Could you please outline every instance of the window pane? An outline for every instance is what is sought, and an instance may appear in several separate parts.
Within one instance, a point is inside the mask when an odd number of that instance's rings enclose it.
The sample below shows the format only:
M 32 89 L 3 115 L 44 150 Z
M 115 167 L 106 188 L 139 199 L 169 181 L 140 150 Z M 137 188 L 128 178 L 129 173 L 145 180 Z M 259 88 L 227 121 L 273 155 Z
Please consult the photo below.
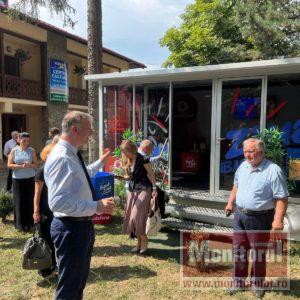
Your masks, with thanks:
M 292 193 L 300 195 L 300 74 L 292 75 L 270 76 L 268 79 L 267 114 L 266 121 L 267 128 L 273 127 L 277 127 L 283 131 L 283 141 L 286 151 L 286 158 L 284 164 L 284 168 L 287 175 L 291 181 L 291 184 L 294 185 L 294 190 Z

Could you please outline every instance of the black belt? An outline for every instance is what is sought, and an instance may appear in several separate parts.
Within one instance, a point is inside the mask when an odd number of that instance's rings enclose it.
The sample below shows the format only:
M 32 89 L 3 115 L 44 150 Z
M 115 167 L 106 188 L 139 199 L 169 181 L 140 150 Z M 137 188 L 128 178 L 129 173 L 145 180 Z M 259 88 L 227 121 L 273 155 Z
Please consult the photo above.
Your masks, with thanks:
M 253 216 L 258 215 L 262 215 L 267 214 L 274 211 L 274 208 L 266 210 L 262 210 L 258 211 L 251 210 L 239 207 L 238 205 L 237 208 L 241 213 L 242 213 L 246 215 Z
M 77 222 L 82 222 L 91 221 L 92 219 L 92 217 L 88 216 L 90 217 L 57 217 L 57 219 L 69 221 L 74 222 L 72 221 Z

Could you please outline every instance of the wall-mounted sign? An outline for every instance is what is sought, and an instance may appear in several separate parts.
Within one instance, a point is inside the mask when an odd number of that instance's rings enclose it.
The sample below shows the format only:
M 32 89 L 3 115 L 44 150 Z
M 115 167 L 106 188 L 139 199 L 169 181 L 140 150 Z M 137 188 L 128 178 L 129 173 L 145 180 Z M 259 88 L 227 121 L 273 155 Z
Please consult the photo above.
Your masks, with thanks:
M 68 102 L 68 79 L 67 66 L 66 62 L 54 59 L 50 59 L 50 101 L 57 102 Z

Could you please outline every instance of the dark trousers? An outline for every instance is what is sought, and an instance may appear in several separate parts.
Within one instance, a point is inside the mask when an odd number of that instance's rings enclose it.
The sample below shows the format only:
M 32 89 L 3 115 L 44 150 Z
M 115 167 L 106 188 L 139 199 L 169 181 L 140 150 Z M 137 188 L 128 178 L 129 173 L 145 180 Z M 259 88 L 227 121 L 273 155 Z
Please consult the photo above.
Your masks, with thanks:
M 74 300 L 83 299 L 83 291 L 85 287 L 89 272 L 93 246 L 95 240 L 94 229 L 92 221 L 84 221 L 80 222 L 67 220 L 63 218 L 54 218 L 51 225 L 51 236 L 55 246 L 58 262 L 58 283 L 56 291 L 55 299 Z
M 51 250 L 52 261 L 52 265 L 50 269 L 39 270 L 39 273 L 43 276 L 50 275 L 55 267 L 56 267 L 56 260 L 55 249 L 50 233 L 51 224 L 53 219 L 53 215 L 48 215 L 44 221 L 40 223 L 40 235 L 46 242 L 50 248 Z
M 12 185 L 12 174 L 13 170 L 12 169 L 8 169 L 7 184 L 6 190 L 9 191 L 11 191 Z
M 269 232 L 271 228 L 274 217 L 274 210 L 271 210 L 262 215 L 251 215 L 251 216 L 244 214 L 237 208 L 236 208 L 234 216 L 233 250 L 234 267 L 233 272 L 234 285 L 243 287 L 245 280 L 248 276 L 249 254 L 249 250 L 252 249 L 252 257 L 253 259 L 251 273 L 251 280 L 253 286 L 260 287 L 263 283 L 266 274 L 266 258 L 267 244 L 269 240 Z M 254 232 L 256 231 L 265 231 L 263 232 Z

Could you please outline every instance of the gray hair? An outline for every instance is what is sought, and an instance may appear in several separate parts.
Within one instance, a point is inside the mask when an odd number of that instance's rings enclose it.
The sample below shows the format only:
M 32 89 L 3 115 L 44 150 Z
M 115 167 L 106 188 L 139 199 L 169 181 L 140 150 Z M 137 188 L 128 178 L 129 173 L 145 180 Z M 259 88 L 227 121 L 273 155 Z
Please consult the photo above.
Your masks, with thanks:
M 15 131 L 11 132 L 11 136 L 12 138 L 15 134 L 19 134 L 19 132 L 18 131 Z
M 68 112 L 64 117 L 62 123 L 62 133 L 69 133 L 71 126 L 76 125 L 81 126 L 83 121 L 86 120 L 92 124 L 92 117 L 88 114 L 83 112 L 77 111 L 70 111 L 72 112 Z
M 264 154 L 265 152 L 265 148 L 264 143 L 261 139 L 255 138 L 249 138 L 243 141 L 243 148 L 246 144 L 251 143 L 255 143 L 256 145 L 257 150 L 262 151 Z

